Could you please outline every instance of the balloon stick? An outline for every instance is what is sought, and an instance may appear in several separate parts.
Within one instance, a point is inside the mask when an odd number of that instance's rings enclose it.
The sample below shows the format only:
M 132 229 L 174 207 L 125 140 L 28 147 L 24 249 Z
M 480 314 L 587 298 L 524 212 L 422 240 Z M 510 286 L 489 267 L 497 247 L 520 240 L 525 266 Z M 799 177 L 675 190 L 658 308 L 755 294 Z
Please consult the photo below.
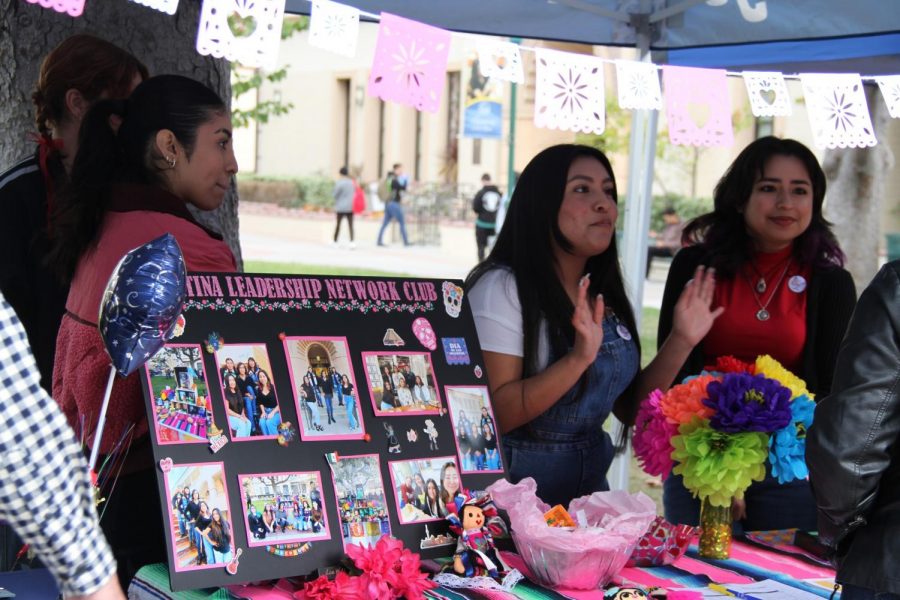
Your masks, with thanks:
M 101 408 L 98 424 L 95 433 L 94 440 L 89 462 L 89 471 L 93 472 L 96 463 L 101 445 L 102 434 L 104 429 L 107 411 L 116 372 L 116 368 L 111 364 L 110 372 Z

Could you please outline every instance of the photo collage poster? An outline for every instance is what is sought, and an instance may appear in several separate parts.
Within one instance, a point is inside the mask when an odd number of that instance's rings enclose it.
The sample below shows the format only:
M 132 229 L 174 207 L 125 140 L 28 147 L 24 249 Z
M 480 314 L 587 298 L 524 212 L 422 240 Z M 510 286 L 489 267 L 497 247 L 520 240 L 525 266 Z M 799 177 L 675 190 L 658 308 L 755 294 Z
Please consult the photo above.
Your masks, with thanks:
M 460 281 L 396 278 L 193 273 L 188 276 L 183 328 L 141 370 L 164 514 L 172 589 L 176 591 L 306 574 L 339 563 L 350 544 L 372 545 L 384 535 L 394 536 L 425 558 L 450 557 L 456 545 L 445 519 L 448 501 L 459 490 L 481 491 L 504 474 L 495 419 L 473 320 Z

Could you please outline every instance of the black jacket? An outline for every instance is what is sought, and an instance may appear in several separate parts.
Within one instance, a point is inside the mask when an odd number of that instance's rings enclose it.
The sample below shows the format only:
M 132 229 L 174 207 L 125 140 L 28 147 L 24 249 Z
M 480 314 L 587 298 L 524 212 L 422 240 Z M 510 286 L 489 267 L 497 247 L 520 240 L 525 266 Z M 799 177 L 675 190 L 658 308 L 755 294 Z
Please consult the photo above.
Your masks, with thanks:
M 478 191 L 473 199 L 472 208 L 477 213 L 479 221 L 485 226 L 492 226 L 496 223 L 497 215 L 501 199 L 500 190 L 494 185 L 490 184 L 484 186 Z
M 53 364 L 57 336 L 68 293 L 68 286 L 62 286 L 44 263 L 49 247 L 47 232 L 47 193 L 44 178 L 35 155 L 19 163 L 0 175 L 0 210 L 4 216 L 0 221 L 0 291 L 15 310 L 25 329 L 41 375 L 41 386 L 51 392 Z
M 808 283 L 806 319 L 807 339 L 804 347 L 800 372 L 795 373 L 806 382 L 808 389 L 821 398 L 830 391 L 837 353 L 856 301 L 856 291 L 851 275 L 844 268 L 835 268 L 814 270 Z M 692 246 L 679 251 L 672 261 L 664 292 L 658 327 L 658 347 L 665 341 L 672 329 L 674 307 L 685 285 L 692 278 L 697 265 L 709 263 L 705 260 L 705 249 L 699 246 Z M 709 363 L 703 355 L 700 343 L 692 352 L 676 378 L 676 382 L 682 381 L 684 377 L 698 374 Z
M 807 439 L 806 459 L 810 470 L 810 479 L 819 510 L 819 535 L 823 542 L 836 547 L 838 569 L 837 580 L 879 592 L 900 593 L 900 394 L 900 260 L 885 265 L 862 294 L 841 348 L 836 367 L 832 394 L 819 403 Z

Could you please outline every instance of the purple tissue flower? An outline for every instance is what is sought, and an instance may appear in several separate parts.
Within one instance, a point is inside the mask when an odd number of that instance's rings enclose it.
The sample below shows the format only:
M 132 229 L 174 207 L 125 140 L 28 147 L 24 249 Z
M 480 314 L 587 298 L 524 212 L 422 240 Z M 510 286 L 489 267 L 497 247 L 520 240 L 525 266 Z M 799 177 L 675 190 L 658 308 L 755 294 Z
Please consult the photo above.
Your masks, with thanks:
M 723 376 L 722 380 L 710 382 L 707 388 L 708 398 L 703 400 L 703 404 L 716 411 L 710 419 L 710 426 L 715 430 L 731 433 L 752 431 L 769 433 L 783 428 L 791 422 L 791 391 L 776 381 L 761 375 L 752 375 L 744 373 L 730 373 Z

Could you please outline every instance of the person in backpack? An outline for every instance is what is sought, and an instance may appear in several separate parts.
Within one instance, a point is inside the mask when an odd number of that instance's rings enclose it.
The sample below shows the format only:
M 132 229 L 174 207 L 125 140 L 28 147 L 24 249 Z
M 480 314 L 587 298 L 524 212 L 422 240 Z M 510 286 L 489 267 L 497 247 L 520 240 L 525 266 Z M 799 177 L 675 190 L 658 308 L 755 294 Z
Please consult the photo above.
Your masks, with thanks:
M 497 214 L 502 196 L 497 186 L 492 185 L 490 174 L 486 173 L 481 176 L 482 187 L 476 194 L 473 200 L 472 207 L 477 216 L 475 224 L 475 233 L 479 263 L 485 259 L 485 252 L 489 239 L 496 234 L 496 226 Z
M 386 174 L 384 178 L 379 182 L 377 194 L 381 202 L 385 203 L 389 202 L 392 196 L 392 190 L 393 170 L 389 170 Z
M 408 178 L 402 173 L 402 166 L 399 162 L 393 165 L 393 176 L 391 179 L 391 194 L 390 198 L 386 203 L 383 223 L 379 232 L 377 242 L 378 246 L 384 246 L 383 239 L 383 234 L 391 220 L 396 220 L 399 224 L 402 238 L 405 246 L 410 246 L 406 230 L 404 213 L 401 203 L 403 195 L 407 188 Z

